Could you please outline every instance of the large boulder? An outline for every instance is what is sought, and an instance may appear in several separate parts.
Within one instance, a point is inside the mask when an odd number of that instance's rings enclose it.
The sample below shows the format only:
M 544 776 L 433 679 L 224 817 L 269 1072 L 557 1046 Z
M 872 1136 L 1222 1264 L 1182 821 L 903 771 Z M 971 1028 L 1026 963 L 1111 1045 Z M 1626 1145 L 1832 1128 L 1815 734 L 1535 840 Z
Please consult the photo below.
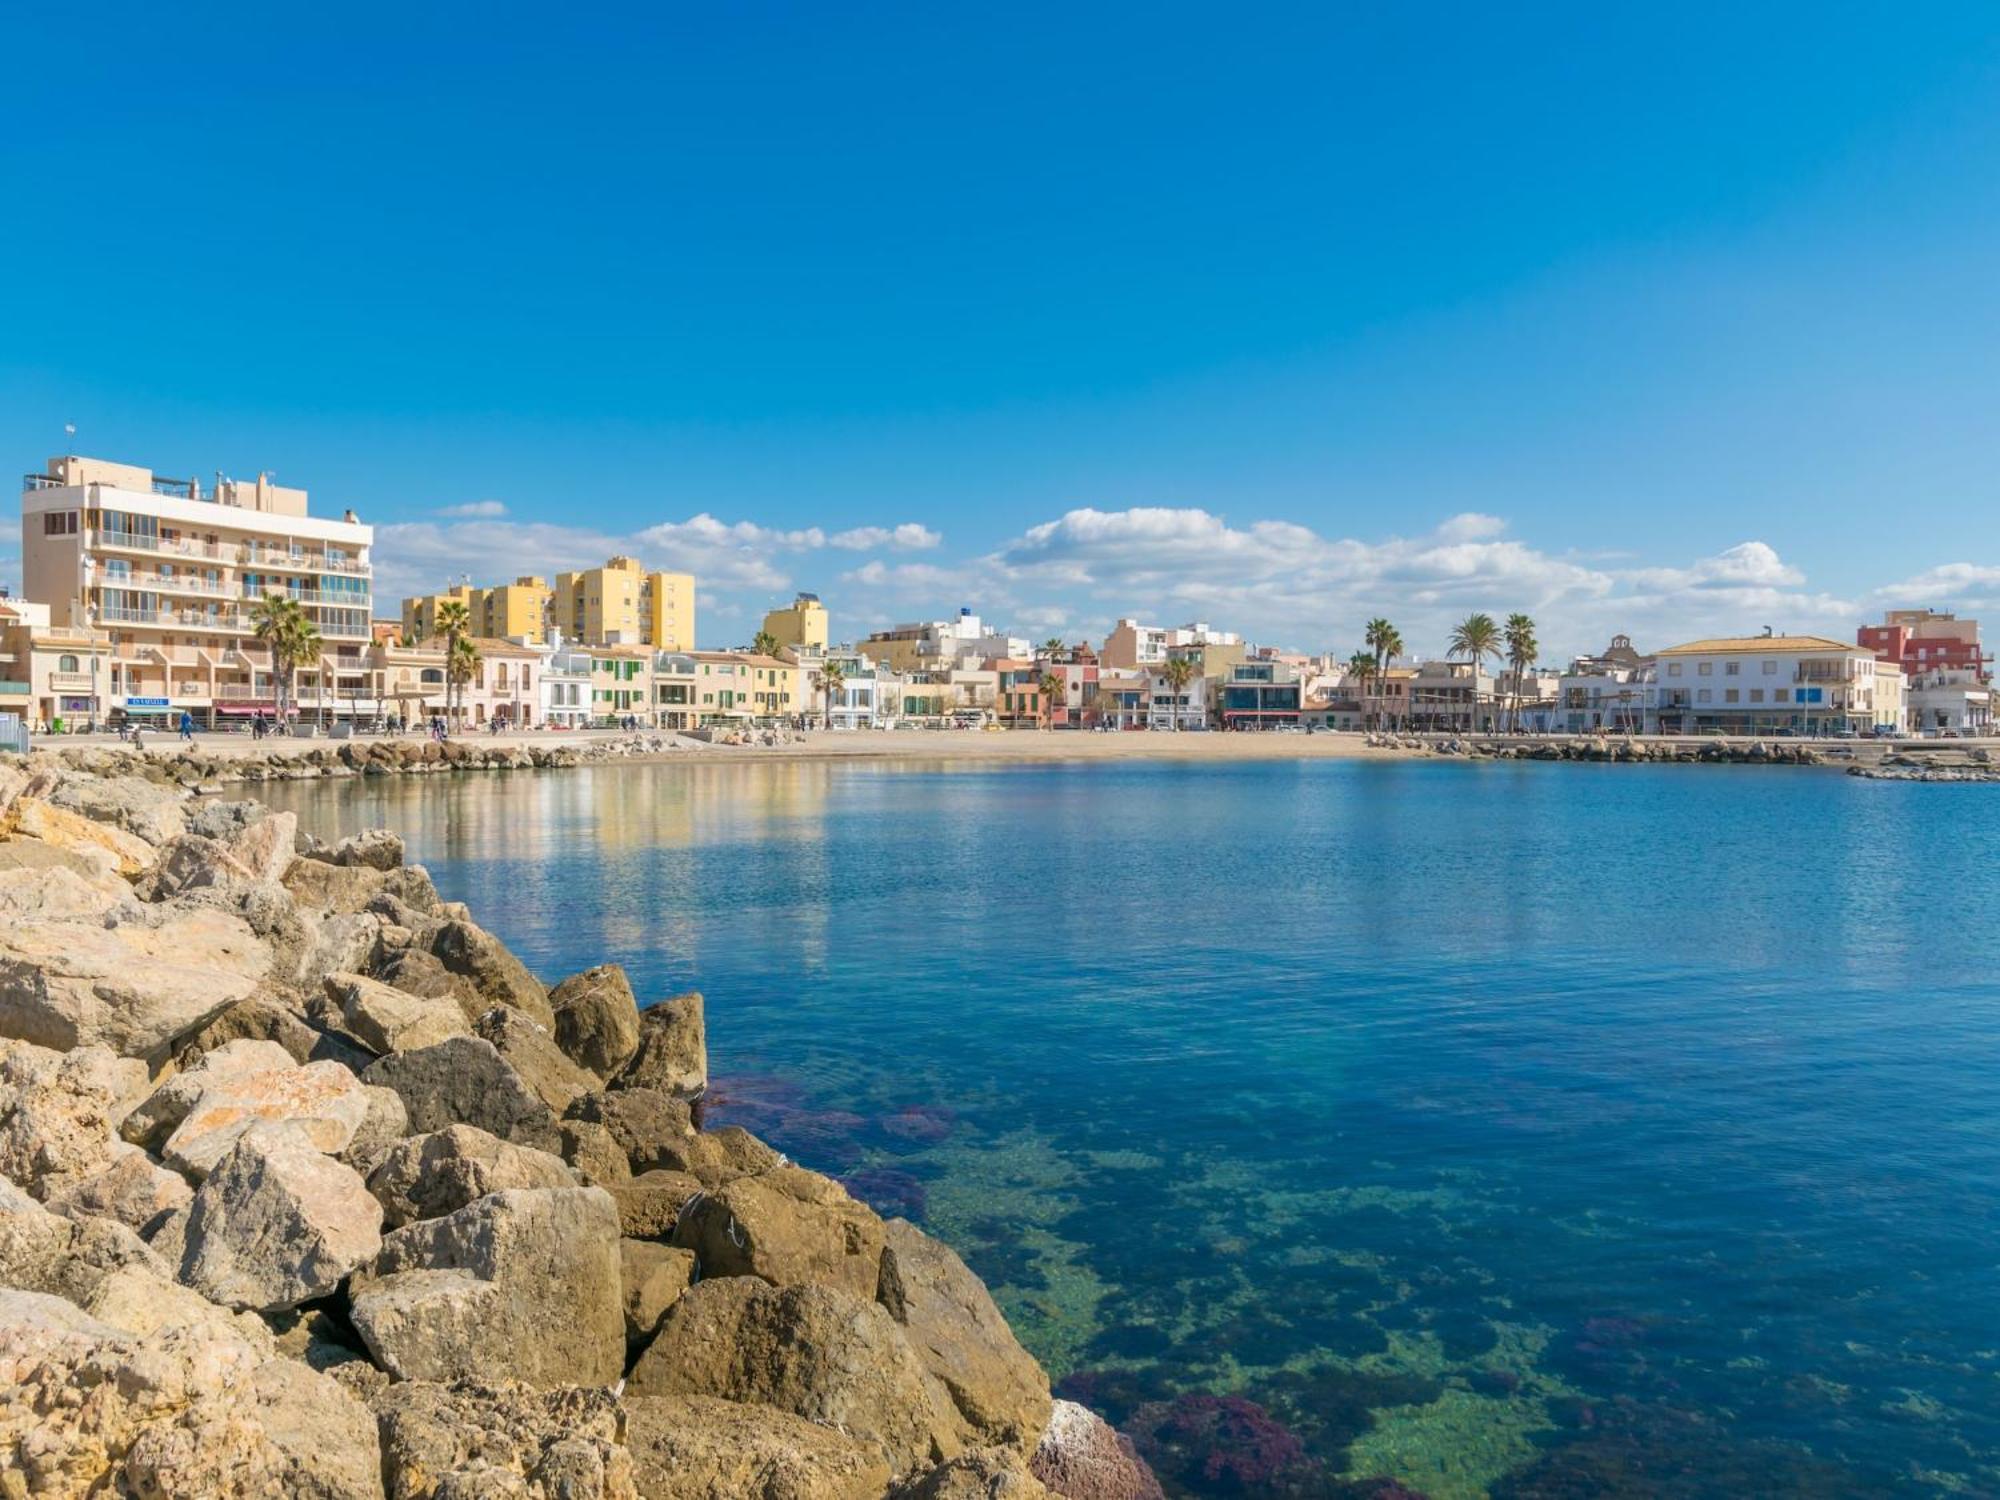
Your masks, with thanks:
M 336 1060 L 359 1072 L 374 1059 L 352 1040 L 305 1019 L 292 1004 L 266 989 L 228 1007 L 182 1042 L 174 1055 L 182 1070 L 194 1066 L 210 1052 L 238 1039 L 269 1041 L 281 1046 L 296 1063 L 320 1060 Z
M 291 1069 L 298 1060 L 279 1043 L 255 1038 L 232 1038 L 203 1052 L 199 1058 L 165 1080 L 122 1118 L 119 1129 L 124 1140 L 153 1152 L 158 1152 L 199 1101 L 204 1089 L 223 1080 Z
M 600 1188 L 502 1189 L 443 1217 L 407 1225 L 387 1236 L 372 1271 L 354 1276 L 350 1289 L 352 1319 L 378 1362 L 400 1379 L 449 1380 L 475 1377 L 502 1362 L 509 1372 L 536 1385 L 611 1383 L 620 1377 L 625 1349 L 618 1222 L 613 1202 Z
M 332 1292 L 353 1269 L 373 1259 L 381 1245 L 381 1209 L 358 1172 L 316 1149 L 299 1125 L 260 1125 L 242 1137 L 219 1162 L 194 1196 L 187 1225 L 181 1278 L 217 1303 L 262 1311 L 280 1311 Z
M 639 1013 L 630 981 L 621 965 L 600 965 L 563 979 L 548 996 L 555 1016 L 555 1039 L 567 1056 L 601 1080 L 611 1078 L 631 1059 L 639 1044 Z
M 489 1007 L 472 980 L 451 971 L 427 948 L 390 943 L 391 929 L 385 928 L 378 940 L 378 951 L 365 971 L 370 975 L 411 994 L 433 998 L 448 998 L 458 1005 L 468 1025 Z
M 345 838 L 334 845 L 313 850 L 311 857 L 316 861 L 339 867 L 360 867 L 382 872 L 394 871 L 404 865 L 405 845 L 401 836 L 388 829 L 376 828 Z
M 1072 1401 L 1053 1401 L 1049 1421 L 1030 1461 L 1030 1472 L 1052 1492 L 1069 1500 L 1164 1500 L 1161 1484 L 1129 1440 L 1088 1409 Z
M 611 1391 L 592 1387 L 545 1390 L 514 1380 L 468 1380 L 446 1385 L 427 1381 L 401 1381 L 384 1388 L 369 1400 L 379 1428 L 384 1482 L 389 1500 L 430 1500 L 434 1497 L 507 1497 L 511 1500 L 638 1500 L 656 1493 L 635 1488 L 632 1459 L 620 1439 L 622 1409 Z
M 70 772 L 48 796 L 49 803 L 100 823 L 113 824 L 155 848 L 167 843 L 186 828 L 186 802 L 180 789 L 166 787 L 135 777 L 106 777 Z
M 225 1500 L 297 1495 L 318 1500 L 381 1500 L 381 1461 L 375 1425 L 365 1408 L 333 1381 L 264 1348 L 206 1327 L 172 1325 L 144 1335 L 129 1334 L 50 1297 L 0 1291 L 0 1469 L 11 1495 L 212 1496 Z
M 683 1170 L 694 1128 L 688 1104 L 654 1090 L 632 1089 L 588 1093 L 579 1097 L 567 1108 L 566 1119 L 601 1125 L 625 1153 L 632 1173 L 641 1173 L 656 1169 Z
M 203 1085 L 193 1105 L 166 1140 L 161 1153 L 169 1164 L 197 1180 L 207 1174 L 248 1130 L 261 1123 L 280 1122 L 297 1131 L 317 1150 L 332 1155 L 347 1149 L 370 1116 L 370 1101 L 357 1075 L 337 1062 L 324 1061 L 267 1071 L 244 1072 L 215 1078 Z
M 707 1090 L 708 1068 L 703 997 L 692 992 L 657 1002 L 640 1013 L 637 1047 L 615 1082 L 620 1088 L 649 1088 L 683 1099 L 697 1099 Z
M 777 1408 L 839 1431 L 874 1448 L 896 1476 L 911 1475 L 960 1452 L 959 1426 L 947 1396 L 925 1370 L 889 1314 L 879 1306 L 824 1285 L 774 1287 L 752 1277 L 704 1278 L 672 1304 L 659 1333 L 633 1367 L 627 1390 L 635 1396 L 708 1396 Z
M 311 857 L 293 861 L 280 882 L 299 907 L 325 915 L 362 913 L 385 890 L 386 878 L 382 872 L 363 866 L 342 866 Z
M 471 1124 L 495 1136 L 544 1149 L 561 1149 L 554 1112 L 486 1039 L 463 1035 L 411 1052 L 390 1054 L 370 1066 L 363 1075 L 364 1081 L 393 1089 L 403 1098 L 412 1132 L 425 1133 L 459 1123 Z
M 417 1221 L 443 1217 L 492 1192 L 516 1188 L 564 1188 L 576 1186 L 574 1175 L 561 1159 L 546 1152 L 509 1143 L 475 1127 L 461 1124 L 406 1139 L 392 1146 L 368 1178 L 368 1187 L 383 1207 L 385 1222 L 392 1229 Z
M 192 1191 L 184 1177 L 156 1163 L 146 1152 L 128 1146 L 103 1170 L 73 1182 L 50 1194 L 46 1201 L 50 1211 L 74 1218 L 96 1217 L 113 1220 L 143 1237 L 157 1227 L 167 1215 L 190 1204 Z
M 606 1186 L 618 1205 L 622 1231 L 628 1237 L 663 1240 L 671 1236 L 683 1207 L 705 1191 L 700 1181 L 689 1174 L 656 1169 Z
M 474 1033 L 492 1043 L 498 1053 L 557 1116 L 561 1116 L 575 1099 L 599 1089 L 599 1079 L 573 1062 L 557 1045 L 551 1032 L 521 1012 L 502 1006 L 483 1013 L 474 1025 Z
M 351 1035 L 378 1054 L 415 1051 L 469 1032 L 461 1008 L 451 999 L 418 996 L 356 973 L 336 971 L 328 974 L 323 981 L 324 993 L 338 1012 L 342 1025 Z
M 34 796 L 18 796 L 7 813 L 10 831 L 20 836 L 36 839 L 56 850 L 76 856 L 99 871 L 129 878 L 139 877 L 154 861 L 156 851 L 145 840 L 114 825 L 97 821 Z
M 95 872 L 81 874 L 71 868 L 59 866 L 40 870 L 0 869 L 0 926 L 46 922 L 101 922 L 108 914 L 135 901 L 131 886 L 117 876 Z M 21 847 L 29 841 L 15 840 L 0 848 Z
M 754 1276 L 778 1286 L 813 1284 L 837 1287 L 857 1297 L 874 1300 L 880 1287 L 882 1254 L 886 1243 L 883 1223 L 871 1209 L 851 1198 L 838 1183 L 800 1168 L 789 1166 L 726 1183 L 682 1207 L 672 1241 L 697 1253 L 704 1276 Z
M 439 927 L 430 944 L 430 950 L 448 971 L 467 978 L 486 1005 L 505 1005 L 524 1013 L 548 1030 L 554 1030 L 554 1017 L 545 987 L 495 936 L 467 920 L 449 920 Z
M 169 1265 L 126 1226 L 105 1218 L 68 1218 L 53 1213 L 10 1184 L 0 1181 L 0 1286 L 63 1297 L 81 1307 L 109 1274 L 134 1265 L 163 1278 L 171 1276 Z
M 0 1034 L 61 1050 L 102 1043 L 121 1056 L 163 1060 L 175 1043 L 254 991 L 269 965 L 269 954 L 242 917 L 216 909 L 194 909 L 168 915 L 156 925 L 60 923 L 9 926 L 0 930 Z
M 1026 1468 L 1019 1454 L 1012 1449 L 978 1449 L 958 1455 L 895 1491 L 892 1500 L 1054 1500 L 1048 1488 Z
M 648 1240 L 627 1238 L 620 1241 L 622 1297 L 628 1346 L 638 1347 L 652 1337 L 669 1307 L 693 1284 L 696 1267 L 694 1253 Z
M 628 1396 L 625 1401 L 625 1435 L 640 1493 L 648 1500 L 880 1500 L 890 1481 L 889 1466 L 877 1447 L 784 1411 L 701 1396 Z
M 1036 1448 L 1049 1419 L 1051 1403 L 1047 1375 L 1021 1346 L 983 1284 L 951 1249 L 900 1218 L 883 1225 L 887 1243 L 881 1255 L 878 1299 L 901 1326 L 926 1368 L 944 1385 L 967 1429 L 969 1445 L 1008 1447 L 1025 1458 Z
M 124 1094 L 145 1076 L 142 1066 L 126 1058 L 122 1063 L 103 1047 L 88 1047 L 60 1056 L 22 1049 L 0 1063 L 0 1174 L 42 1199 L 99 1173 L 112 1164 L 120 1145 L 113 1128 Z

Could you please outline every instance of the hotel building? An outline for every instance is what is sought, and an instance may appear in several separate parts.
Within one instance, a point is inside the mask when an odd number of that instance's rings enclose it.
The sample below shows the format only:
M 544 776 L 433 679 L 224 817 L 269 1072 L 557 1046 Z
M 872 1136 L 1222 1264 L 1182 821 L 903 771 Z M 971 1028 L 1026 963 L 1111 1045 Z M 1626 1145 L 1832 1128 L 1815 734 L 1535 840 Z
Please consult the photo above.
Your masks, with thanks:
M 299 603 L 325 643 L 321 662 L 297 673 L 297 698 L 339 702 L 358 690 L 371 633 L 373 531 L 349 511 L 339 520 L 309 515 L 306 490 L 275 485 L 261 473 L 254 482 L 165 478 L 144 467 L 65 455 L 23 480 L 22 563 L 26 597 L 49 607 L 50 624 L 32 635 L 35 651 L 76 667 L 37 674 L 30 718 L 47 725 L 59 719 L 106 720 L 116 714 L 177 717 L 184 708 L 204 726 L 276 707 L 269 653 L 254 636 L 253 608 L 267 594 L 281 594 Z
M 1886 701 L 1878 705 L 1877 661 L 1872 650 L 1823 637 L 1767 635 L 1705 639 L 1661 650 L 1655 657 L 1652 686 L 1656 732 L 1685 734 L 1712 731 L 1738 734 L 1864 732 L 1881 723 L 1893 728 L 1902 711 L 1894 684 L 1880 694 Z

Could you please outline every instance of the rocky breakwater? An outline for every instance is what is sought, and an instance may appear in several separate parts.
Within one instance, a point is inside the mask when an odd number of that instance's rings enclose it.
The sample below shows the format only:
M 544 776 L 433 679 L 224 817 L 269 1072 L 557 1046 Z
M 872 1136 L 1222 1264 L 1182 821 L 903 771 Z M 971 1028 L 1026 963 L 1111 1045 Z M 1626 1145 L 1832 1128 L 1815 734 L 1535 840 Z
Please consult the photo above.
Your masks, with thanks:
M 458 771 L 493 771 L 565 768 L 684 750 L 686 746 L 678 736 L 641 733 L 610 739 L 526 744 L 464 738 L 438 742 L 422 736 L 320 742 L 280 739 L 215 749 L 159 742 L 149 751 L 114 745 L 55 746 L 39 754 L 61 758 L 63 763 L 102 779 L 138 778 L 194 790 L 215 791 L 232 784 L 357 776 L 437 774 Z
M 1738 742 L 1633 739 L 1625 737 L 1585 736 L 1542 739 L 1501 739 L 1481 737 L 1428 737 L 1370 733 L 1366 740 L 1371 746 L 1425 751 L 1441 757 L 1646 764 L 1704 764 L 1826 766 L 1853 753 L 1849 749 L 1825 750 L 1800 742 L 1786 740 Z
M 419 1497 L 695 1497 L 1123 1500 L 1160 1491 L 1127 1446 L 1084 1409 L 1058 1401 L 978 1280 L 950 1249 L 740 1130 L 702 1128 L 706 1018 L 695 994 L 640 1009 L 621 968 L 605 964 L 547 987 L 379 831 L 327 847 L 300 834 L 294 815 L 40 756 L 0 765 L 0 1495 Z

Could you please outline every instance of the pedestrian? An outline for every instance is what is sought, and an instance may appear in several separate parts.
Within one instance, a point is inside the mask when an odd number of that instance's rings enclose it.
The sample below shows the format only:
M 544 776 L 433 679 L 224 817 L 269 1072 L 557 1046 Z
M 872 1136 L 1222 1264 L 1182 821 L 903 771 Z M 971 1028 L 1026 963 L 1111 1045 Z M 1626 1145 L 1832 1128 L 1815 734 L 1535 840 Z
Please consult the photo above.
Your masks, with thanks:
M 194 737 L 194 725 L 191 714 L 185 708 L 181 714 L 179 724 L 181 740 L 192 745 Z

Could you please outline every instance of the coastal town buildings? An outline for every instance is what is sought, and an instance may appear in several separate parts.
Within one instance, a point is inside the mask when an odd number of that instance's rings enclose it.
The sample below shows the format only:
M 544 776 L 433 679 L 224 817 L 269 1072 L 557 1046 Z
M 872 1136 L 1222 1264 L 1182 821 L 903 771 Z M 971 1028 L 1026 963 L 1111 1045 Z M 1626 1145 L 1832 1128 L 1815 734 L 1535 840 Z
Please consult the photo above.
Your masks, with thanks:
M 549 608 L 550 620 L 569 638 L 588 645 L 648 645 L 663 651 L 693 650 L 696 642 L 696 587 L 692 574 L 647 570 L 636 558 L 616 555 L 599 568 L 556 574 Z
M 1877 723 L 1877 661 L 1871 649 L 1818 636 L 1765 634 L 1757 636 L 1707 638 L 1658 651 L 1653 666 L 1653 730 L 1660 733 L 1815 734 L 1872 732 Z
M 143 467 L 72 455 L 50 459 L 42 472 L 25 475 L 22 499 L 22 570 L 25 596 L 48 609 L 48 624 L 27 627 L 31 663 L 47 655 L 53 665 L 29 671 L 28 717 L 43 725 L 131 718 L 176 720 L 184 710 L 203 728 L 276 710 L 276 694 L 269 654 L 255 638 L 254 607 L 271 593 L 294 600 L 319 632 L 321 657 L 297 671 L 298 689 L 343 702 L 371 636 L 373 530 L 348 511 L 339 519 L 310 515 L 306 490 L 276 485 L 266 473 L 251 481 L 165 477 Z
M 482 638 L 515 640 L 540 645 L 549 638 L 552 589 L 543 577 L 524 575 L 507 584 L 483 587 L 462 583 L 439 593 L 405 598 L 402 602 L 402 628 L 405 639 L 418 640 L 442 633 L 438 615 L 441 607 L 451 602 L 465 606 L 472 633 Z
M 805 653 L 824 653 L 828 647 L 829 637 L 828 615 L 823 603 L 816 594 L 800 592 L 790 606 L 766 612 L 761 629 L 775 640 L 778 647 Z
M 1234 659 L 1241 659 L 1242 638 L 1235 633 L 1218 630 L 1203 621 L 1175 627 L 1148 626 L 1132 618 L 1121 618 L 1107 635 L 1098 656 L 1104 666 L 1125 669 L 1143 668 L 1163 664 L 1170 657 L 1198 647 L 1238 648 Z M 1231 659 L 1218 652 L 1212 659 L 1221 668 Z
M 961 608 L 955 617 L 900 625 L 870 635 L 856 646 L 861 653 L 898 671 L 947 669 L 964 661 L 1030 656 L 1033 651 L 1027 639 L 989 630 L 969 608 Z
M 1978 621 L 1928 609 L 1888 610 L 1881 625 L 1859 627 L 1857 643 L 1873 652 L 1878 662 L 1899 667 L 1906 682 L 1906 726 L 1917 732 L 1990 733 L 1994 723 L 1991 677 L 1992 656 L 1983 650 Z
M 1235 663 L 1221 687 L 1220 712 L 1224 729 L 1265 730 L 1281 727 L 1299 727 L 1303 706 L 1301 673 L 1295 664 L 1272 658 L 1262 658 Z
M 541 663 L 540 696 L 541 722 L 546 726 L 567 729 L 588 728 L 591 718 L 591 669 L 589 653 L 565 647 L 558 643 L 548 650 Z

